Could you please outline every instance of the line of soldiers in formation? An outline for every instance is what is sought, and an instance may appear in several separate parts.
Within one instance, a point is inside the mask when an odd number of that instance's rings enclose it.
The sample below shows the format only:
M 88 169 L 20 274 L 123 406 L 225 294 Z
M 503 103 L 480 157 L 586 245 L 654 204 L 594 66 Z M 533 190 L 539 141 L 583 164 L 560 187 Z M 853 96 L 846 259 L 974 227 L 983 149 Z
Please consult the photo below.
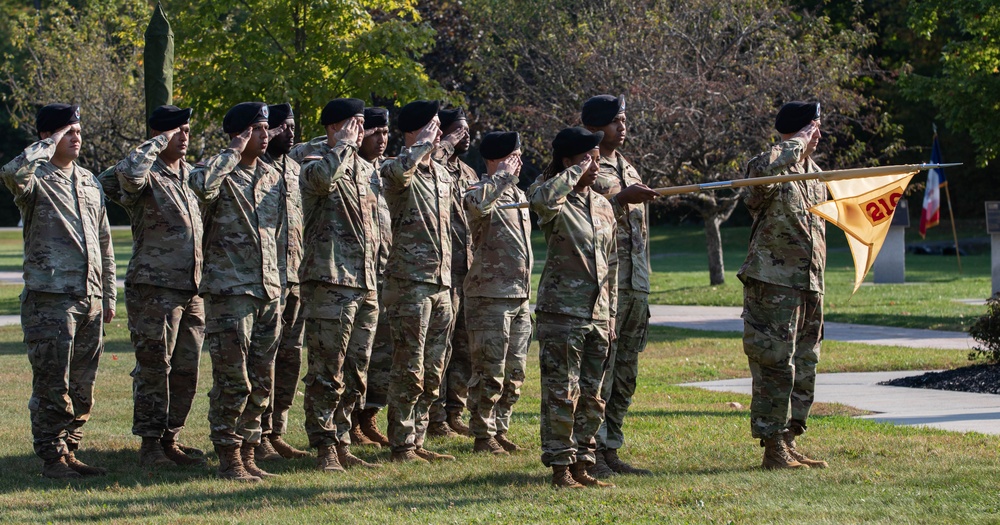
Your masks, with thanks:
M 470 147 L 468 124 L 462 109 L 442 109 L 436 101 L 415 101 L 400 109 L 397 124 L 406 144 L 395 158 L 383 157 L 389 133 L 388 111 L 354 99 L 333 99 L 320 113 L 326 135 L 296 145 L 291 105 L 248 102 L 231 107 L 222 121 L 230 146 L 195 167 L 185 161 L 192 110 L 162 105 L 148 117 L 153 137 L 97 177 L 75 163 L 81 144 L 80 107 L 61 103 L 42 107 L 35 118 L 40 138 L 1 170 L 23 216 L 25 249 L 22 324 L 34 377 L 29 405 L 34 445 L 46 477 L 71 478 L 107 472 L 75 457 L 93 404 L 93 384 L 103 346 L 103 326 L 116 315 L 115 263 L 104 199 L 123 205 L 132 220 L 133 252 L 125 278 L 128 324 L 135 351 L 133 433 L 142 438 L 138 462 L 149 467 L 205 464 L 203 452 L 178 442 L 195 393 L 203 343 L 213 363 L 208 420 L 222 478 L 253 482 L 271 476 L 256 461 L 307 456 L 283 439 L 298 382 L 303 339 L 308 350 L 304 390 L 305 429 L 322 471 L 378 467 L 351 454 L 350 444 L 389 447 L 392 461 L 421 463 L 456 459 L 424 448 L 426 434 L 474 436 L 474 452 L 504 456 L 522 449 L 508 437 L 513 406 L 518 400 L 532 328 L 528 302 L 532 264 L 529 212 L 515 204 L 528 200 L 549 245 L 536 305 L 541 381 L 541 458 L 557 487 L 613 486 L 600 480 L 616 473 L 647 474 L 618 457 L 625 440 L 622 428 L 636 385 L 638 355 L 646 346 L 650 265 L 645 202 L 657 197 L 618 150 L 626 138 L 625 99 L 601 94 L 582 105 L 582 127 L 565 128 L 552 140 L 552 160 L 526 194 L 518 188 L 521 138 L 514 132 L 487 132 L 478 148 L 487 166 L 482 178 L 458 157 Z M 758 403 L 758 395 L 781 395 L 758 365 L 748 349 L 755 386 L 752 426 L 765 447 L 765 468 L 799 467 L 792 437 L 804 431 L 808 407 L 767 428 L 760 419 L 780 418 L 779 402 Z M 795 158 L 772 151 L 761 172 L 815 168 L 808 157 L 819 138 L 817 103 L 814 120 L 776 148 L 795 148 Z M 751 269 L 740 274 L 745 283 L 790 284 Z M 388 436 L 376 427 L 377 413 L 387 406 Z M 796 377 L 792 398 L 811 400 Z M 800 361 L 793 336 L 787 365 Z M 466 405 L 471 415 L 467 428 L 460 417 Z M 796 122 L 813 114 L 798 108 Z M 765 338 L 764 323 L 752 323 Z

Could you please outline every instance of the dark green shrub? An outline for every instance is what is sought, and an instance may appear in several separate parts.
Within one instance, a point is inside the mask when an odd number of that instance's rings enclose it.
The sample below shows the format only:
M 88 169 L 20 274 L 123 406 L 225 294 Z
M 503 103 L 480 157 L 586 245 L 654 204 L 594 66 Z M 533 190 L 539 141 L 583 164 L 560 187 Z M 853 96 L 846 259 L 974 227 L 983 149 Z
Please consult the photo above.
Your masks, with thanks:
M 969 334 L 978 344 L 969 355 L 970 360 L 983 359 L 992 364 L 1000 363 L 1000 293 L 996 293 L 986 302 L 987 310 L 986 315 L 979 318 L 969 329 Z

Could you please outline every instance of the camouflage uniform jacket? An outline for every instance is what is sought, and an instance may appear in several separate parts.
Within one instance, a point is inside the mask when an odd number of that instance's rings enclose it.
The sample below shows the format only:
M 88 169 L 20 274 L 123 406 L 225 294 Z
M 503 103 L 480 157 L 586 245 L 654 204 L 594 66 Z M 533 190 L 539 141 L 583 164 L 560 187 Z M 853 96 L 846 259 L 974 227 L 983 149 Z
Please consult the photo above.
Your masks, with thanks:
M 429 143 L 418 143 L 401 151 L 400 155 L 383 163 L 380 170 L 385 188 L 386 199 L 392 218 L 392 243 L 387 264 L 386 275 L 402 279 L 439 285 L 451 287 L 451 252 L 450 217 L 452 185 L 451 176 L 439 163 L 430 159 L 426 165 L 418 162 L 429 155 L 433 146 Z
M 809 212 L 808 208 L 827 200 L 827 190 L 824 182 L 813 180 L 751 187 L 743 199 L 753 218 L 748 255 L 737 275 L 742 281 L 748 278 L 801 290 L 823 293 L 826 258 L 825 220 Z M 780 143 L 750 160 L 746 169 L 746 178 L 821 171 L 810 157 L 800 163 L 799 158 L 807 143 L 801 139 L 792 139 Z
M 464 195 L 471 185 L 479 181 L 479 177 L 475 170 L 455 155 L 453 145 L 443 141 L 435 151 L 434 158 L 441 163 L 452 177 L 451 233 L 452 243 L 452 257 L 451 270 L 453 275 L 462 276 L 468 274 L 473 258 L 473 252 L 470 235 L 469 221 L 463 203 Z
M 190 184 L 191 165 L 181 160 L 179 173 L 172 172 L 158 156 L 170 140 L 164 135 L 158 135 L 142 144 L 117 165 L 101 174 L 99 178 L 109 198 L 126 209 L 130 217 L 133 240 L 133 249 L 126 276 L 126 282 L 130 284 L 145 284 L 180 290 L 197 292 L 201 280 L 203 260 L 202 247 L 203 230 L 200 203 Z
M 303 256 L 303 202 L 300 187 L 300 164 L 285 154 L 275 158 L 266 153 L 261 158 L 281 174 L 284 180 L 286 195 L 285 203 L 287 216 L 286 229 L 287 233 L 286 274 L 287 283 L 295 284 L 299 282 L 300 267 Z
M 297 144 L 292 148 L 288 154 L 289 157 L 301 165 L 304 164 L 305 157 L 316 154 L 320 147 L 327 144 L 327 135 L 320 135 L 306 142 Z
M 200 292 L 218 295 L 249 295 L 262 299 L 271 300 L 280 297 L 285 283 L 286 249 L 284 181 L 279 173 L 264 162 L 258 161 L 253 172 L 239 165 L 241 154 L 228 148 L 217 155 L 198 165 L 191 174 L 196 193 L 205 205 L 204 268 Z
M 546 180 L 544 175 L 540 176 L 527 192 L 531 208 L 538 215 L 548 248 L 537 296 L 536 311 L 560 314 L 585 319 L 604 321 L 616 317 L 618 281 L 617 276 L 618 260 L 616 243 L 614 210 L 607 200 L 589 188 L 582 192 L 575 192 L 574 188 L 583 173 L 579 166 L 573 166 Z
M 379 245 L 377 195 L 370 189 L 374 167 L 361 159 L 355 146 L 345 141 L 339 141 L 332 148 L 323 143 L 313 154 L 305 158 L 301 178 L 305 224 L 304 236 L 307 240 L 301 275 L 303 282 L 314 281 L 369 290 L 377 290 L 377 269 Z
M 49 162 L 56 149 L 55 143 L 49 138 L 31 145 L 0 170 L 3 183 L 13 194 L 23 220 L 24 253 L 23 274 L 26 289 L 41 292 L 102 297 L 104 309 L 112 309 L 116 299 L 115 261 L 103 190 L 91 172 L 73 163 L 69 174 Z
M 650 269 L 647 250 L 648 242 L 648 235 L 645 204 L 620 204 L 615 195 L 609 198 L 617 218 L 617 241 L 619 260 L 618 276 L 620 289 L 628 289 L 648 293 L 650 289 L 649 279 Z M 637 171 L 620 153 L 616 153 L 615 159 L 600 157 L 598 178 L 592 188 L 602 195 L 616 194 L 626 187 L 643 182 Z
M 383 162 L 384 158 L 375 159 L 373 163 L 369 163 L 362 158 L 359 158 L 360 163 L 371 165 L 373 170 L 371 182 L 371 189 L 376 194 L 378 209 L 378 224 L 379 244 L 377 272 L 380 277 L 384 275 L 392 242 L 391 219 L 391 215 L 384 194 L 384 188 L 379 171 L 380 164 Z
M 510 172 L 498 171 L 492 176 L 486 175 L 465 194 L 464 201 L 469 218 L 474 253 L 470 270 L 464 282 L 464 289 L 466 297 L 477 297 L 527 299 L 530 293 L 530 278 L 533 265 L 533 257 L 530 240 L 531 224 L 528 210 L 515 208 L 498 210 L 496 206 L 526 201 L 524 193 L 517 187 L 518 177 Z

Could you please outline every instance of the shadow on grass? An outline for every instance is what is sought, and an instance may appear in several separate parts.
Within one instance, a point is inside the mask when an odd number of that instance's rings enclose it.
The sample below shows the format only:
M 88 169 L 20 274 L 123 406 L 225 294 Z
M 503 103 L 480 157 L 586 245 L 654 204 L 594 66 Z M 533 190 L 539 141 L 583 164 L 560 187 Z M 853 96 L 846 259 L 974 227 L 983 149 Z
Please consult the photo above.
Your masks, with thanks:
M 27 347 L 21 339 L 23 336 L 19 328 L 6 328 L 5 330 L 9 340 L 9 338 L 17 337 L 17 339 L 12 341 L 10 340 L 0 341 L 0 356 L 7 355 L 22 355 L 26 356 L 27 352 Z M 16 329 L 16 334 L 12 331 Z

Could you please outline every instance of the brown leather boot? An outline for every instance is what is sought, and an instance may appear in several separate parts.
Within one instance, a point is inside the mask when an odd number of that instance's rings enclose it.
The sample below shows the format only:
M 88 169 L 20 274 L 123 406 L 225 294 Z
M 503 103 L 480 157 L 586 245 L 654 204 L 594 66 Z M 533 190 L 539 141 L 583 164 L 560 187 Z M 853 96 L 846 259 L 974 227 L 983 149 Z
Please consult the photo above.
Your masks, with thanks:
M 65 463 L 73 470 L 84 476 L 103 476 L 107 474 L 107 468 L 90 466 L 84 463 L 75 457 L 75 452 L 71 450 L 67 456 L 65 456 Z
M 276 452 L 282 457 L 286 459 L 295 459 L 309 456 L 311 453 L 297 449 L 284 441 L 280 435 L 273 434 L 269 436 L 268 441 Z
M 497 456 L 509 456 L 509 453 L 492 437 L 487 438 L 476 438 L 474 444 L 473 453 L 485 453 L 487 452 Z
M 377 469 L 382 466 L 367 462 L 353 455 L 350 451 L 349 446 L 342 445 L 336 447 L 337 454 L 339 463 L 346 469 L 350 469 L 355 467 L 359 467 L 369 469 Z
M 206 454 L 202 450 L 194 447 L 187 446 L 182 443 L 175 441 L 178 449 L 185 454 L 191 457 L 202 457 Z
M 334 446 L 320 446 L 317 455 L 319 463 L 318 468 L 323 471 L 328 473 L 337 472 L 344 472 L 344 467 L 340 464 L 337 452 Z
M 435 461 L 455 461 L 456 457 L 446 454 L 437 453 L 426 449 L 422 447 L 418 447 L 413 451 L 420 457 L 428 461 L 434 462 Z
M 225 479 L 230 479 L 245 482 L 257 482 L 261 480 L 260 478 L 252 475 L 245 470 L 240 453 L 240 448 L 236 445 L 215 445 L 215 450 L 219 458 L 220 463 L 218 473 L 218 477 Z
M 555 488 L 566 488 L 581 489 L 585 487 L 574 479 L 571 474 L 568 466 L 564 465 L 552 465 L 553 474 L 551 484 Z
M 255 460 L 255 451 L 259 444 L 252 444 L 244 441 L 240 449 L 240 453 L 243 465 L 246 471 L 251 475 L 262 479 L 272 477 L 277 477 L 277 475 L 266 472 L 257 466 Z
M 360 426 L 361 430 L 370 440 L 379 444 L 383 447 L 389 447 L 389 441 L 387 437 L 379 431 L 377 424 L 377 420 L 378 408 L 373 408 L 369 409 L 365 409 L 361 411 L 361 421 Z
M 272 461 L 284 459 L 275 449 L 270 442 L 270 436 L 262 436 L 260 444 L 255 447 L 255 460 L 264 461 Z
M 143 437 L 141 446 L 139 452 L 139 461 L 141 466 L 152 468 L 175 466 L 175 462 L 168 458 L 165 454 L 159 438 L 147 437 Z
M 495 441 L 506 451 L 510 453 L 518 452 L 523 449 L 508 439 L 506 432 L 503 433 L 497 433 L 494 437 Z
M 54 459 L 45 460 L 42 471 L 43 477 L 54 479 L 67 479 L 82 478 L 81 474 L 68 466 L 65 455 Z
M 570 466 L 570 472 L 573 479 L 580 484 L 587 487 L 608 488 L 613 488 L 616 486 L 612 483 L 601 481 L 588 474 L 587 469 L 588 465 L 578 462 Z
M 390 460 L 394 462 L 407 463 L 405 462 L 421 463 L 425 464 L 430 462 L 416 454 L 415 450 L 406 450 L 401 452 L 393 452 L 391 455 Z
M 611 470 L 618 474 L 645 475 L 650 475 L 653 473 L 649 470 L 635 467 L 621 460 L 618 456 L 616 449 L 606 449 L 604 455 L 605 461 L 608 467 Z
M 437 437 L 443 437 L 454 438 L 459 437 L 459 434 L 452 429 L 446 421 L 444 422 L 430 422 L 428 426 L 427 433 L 428 436 Z
M 361 421 L 363 417 L 361 411 L 357 410 L 352 413 L 351 418 L 352 423 L 349 434 L 352 445 L 361 446 L 369 446 L 377 448 L 381 448 L 381 444 L 369 438 L 362 430 L 361 425 Z
M 605 458 L 603 450 L 595 450 L 596 463 L 587 467 L 588 472 L 593 478 L 604 479 L 616 475 L 616 472 L 609 468 Z
M 769 438 L 761 440 L 761 446 L 765 448 L 762 463 L 762 468 L 769 470 L 778 469 L 788 469 L 809 468 L 808 466 L 797 461 L 790 455 L 782 435 L 778 434 Z
M 795 440 L 795 436 L 791 431 L 787 431 L 781 435 L 783 435 L 785 444 L 789 454 L 794 460 L 811 468 L 827 468 L 828 464 L 826 461 L 810 459 L 799 451 L 798 452 Z
M 453 413 L 448 413 L 446 421 L 450 428 L 456 433 L 462 436 L 468 437 L 472 437 L 471 431 L 467 425 L 462 420 L 461 412 L 451 412 Z
M 165 456 L 176 464 L 184 466 L 201 466 L 206 464 L 206 460 L 202 457 L 195 457 L 188 454 L 182 450 L 176 441 L 169 441 L 161 440 L 160 444 Z

